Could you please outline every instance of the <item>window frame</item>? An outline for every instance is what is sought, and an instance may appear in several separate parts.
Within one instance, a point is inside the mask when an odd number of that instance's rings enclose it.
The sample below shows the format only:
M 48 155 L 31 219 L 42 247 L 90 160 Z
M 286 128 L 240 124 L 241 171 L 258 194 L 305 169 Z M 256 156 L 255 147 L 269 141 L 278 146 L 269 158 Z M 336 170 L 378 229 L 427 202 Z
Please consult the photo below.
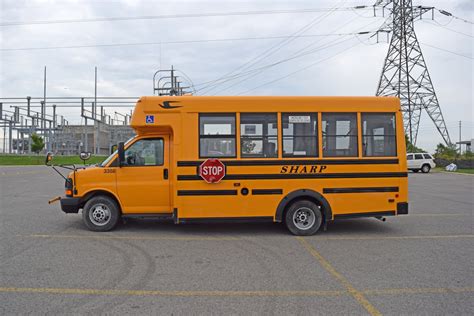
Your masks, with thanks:
M 231 158 L 237 158 L 237 116 L 235 112 L 218 112 L 208 113 L 204 112 L 202 113 L 198 113 L 198 122 L 197 126 L 198 130 L 198 157 L 203 159 L 214 158 L 218 159 Z M 202 116 L 213 117 L 223 117 L 221 116 L 233 117 L 234 121 L 234 134 L 226 135 L 200 135 L 201 121 Z M 201 156 L 201 139 L 206 139 L 221 138 L 234 139 L 234 156 Z
M 162 137 L 149 137 L 145 138 L 142 138 L 138 139 L 132 143 L 124 149 L 124 153 L 132 146 L 140 141 L 155 140 L 162 140 L 163 146 L 163 154 L 162 156 L 163 160 L 161 164 L 149 165 L 130 165 L 126 164 L 121 166 L 122 167 L 157 167 L 164 166 L 165 164 L 165 147 L 166 149 L 165 143 L 165 139 Z M 115 162 L 115 160 L 118 162 L 118 155 L 117 158 L 113 161 Z
M 361 133 L 360 137 L 362 142 L 362 148 L 361 154 L 362 152 L 362 158 L 387 157 L 398 157 L 398 151 L 397 122 L 397 116 L 395 112 L 360 112 L 360 121 Z M 363 124 L 364 120 L 363 119 L 364 114 L 377 115 L 384 115 L 389 114 L 393 115 L 395 121 L 394 134 L 395 135 L 385 135 L 387 134 L 379 135 L 368 135 L 371 136 L 384 136 L 394 137 L 395 143 L 395 155 L 391 156 L 386 155 L 380 156 L 370 156 L 364 155 L 363 144 L 364 146 L 364 136 L 366 136 L 364 133 Z
M 278 137 L 279 139 L 279 125 L 278 123 L 279 119 L 278 112 L 239 112 L 239 140 L 240 148 L 239 157 L 242 159 L 279 159 Z M 242 116 L 246 115 L 275 115 L 277 120 L 273 123 L 276 124 L 276 135 L 264 135 L 262 129 L 262 135 L 260 136 L 251 137 L 247 136 L 247 139 L 253 139 L 262 141 L 262 155 L 244 155 L 242 152 L 242 142 L 245 136 L 242 135 L 241 126 L 242 128 Z M 275 139 L 275 143 L 277 147 L 275 156 L 269 157 L 265 157 L 265 150 L 264 146 L 265 140 L 266 138 L 268 144 L 268 139 Z M 262 122 L 262 126 L 269 123 L 266 121 Z
M 333 158 L 337 159 L 358 158 L 362 158 L 358 155 L 360 154 L 359 141 L 361 138 L 359 131 L 359 124 L 360 126 L 359 117 L 359 112 L 332 112 L 321 112 L 321 119 L 320 123 L 321 129 L 321 142 L 322 140 L 321 146 L 322 154 L 321 158 Z M 325 114 L 346 115 L 350 114 L 355 116 L 356 124 L 355 122 L 356 135 L 330 135 L 330 137 L 356 137 L 356 151 L 354 155 L 347 156 L 327 155 L 324 154 L 324 139 L 328 135 L 324 135 L 323 126 L 324 116 Z
M 319 128 L 320 124 L 319 119 L 319 112 L 281 112 L 281 146 L 282 158 L 296 159 L 301 158 L 320 158 L 319 151 L 319 146 L 320 148 L 319 139 Z M 284 148 L 284 142 L 285 138 L 284 129 L 284 117 L 285 115 L 289 116 L 294 115 L 292 116 L 297 116 L 310 115 L 310 123 L 313 115 L 316 123 L 315 135 L 297 135 L 299 136 L 292 135 L 292 137 L 310 137 L 315 138 L 315 151 L 316 149 L 315 155 L 288 155 L 283 152 Z

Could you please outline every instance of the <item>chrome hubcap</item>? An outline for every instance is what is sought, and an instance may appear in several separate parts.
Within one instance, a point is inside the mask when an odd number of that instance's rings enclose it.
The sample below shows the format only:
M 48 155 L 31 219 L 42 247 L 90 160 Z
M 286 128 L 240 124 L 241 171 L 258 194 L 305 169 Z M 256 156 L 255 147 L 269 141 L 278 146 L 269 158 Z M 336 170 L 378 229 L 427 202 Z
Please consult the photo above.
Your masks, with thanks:
M 106 205 L 102 204 L 95 204 L 89 214 L 89 218 L 91 222 L 95 225 L 99 226 L 103 226 L 107 224 L 111 219 L 111 213 L 109 209 Z
M 293 221 L 296 227 L 301 230 L 306 230 L 311 228 L 314 224 L 316 219 L 315 216 L 314 211 L 309 208 L 305 207 L 304 207 L 297 209 L 295 213 L 293 215 Z

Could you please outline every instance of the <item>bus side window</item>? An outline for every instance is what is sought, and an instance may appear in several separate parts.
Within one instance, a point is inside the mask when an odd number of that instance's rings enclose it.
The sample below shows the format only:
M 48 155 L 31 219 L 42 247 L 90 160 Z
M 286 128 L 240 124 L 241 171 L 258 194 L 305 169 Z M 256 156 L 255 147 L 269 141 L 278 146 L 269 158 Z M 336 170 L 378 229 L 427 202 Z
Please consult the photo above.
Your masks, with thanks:
M 263 158 L 278 157 L 278 146 L 277 135 L 278 131 L 277 122 L 277 113 L 251 113 L 242 113 L 240 116 L 241 142 L 241 157 L 246 158 L 250 157 Z
M 358 153 L 357 119 L 357 113 L 323 113 L 322 116 L 323 152 L 323 156 L 328 157 L 357 157 Z
M 201 114 L 199 117 L 199 127 L 200 131 L 199 136 L 199 155 L 201 158 L 214 157 L 236 157 L 235 114 Z
M 363 151 L 362 155 L 366 157 L 377 156 L 397 156 L 396 149 L 395 114 L 391 113 L 362 113 L 361 117 L 362 117 Z
M 283 156 L 285 157 L 318 157 L 317 117 L 317 113 L 282 113 L 282 124 Z

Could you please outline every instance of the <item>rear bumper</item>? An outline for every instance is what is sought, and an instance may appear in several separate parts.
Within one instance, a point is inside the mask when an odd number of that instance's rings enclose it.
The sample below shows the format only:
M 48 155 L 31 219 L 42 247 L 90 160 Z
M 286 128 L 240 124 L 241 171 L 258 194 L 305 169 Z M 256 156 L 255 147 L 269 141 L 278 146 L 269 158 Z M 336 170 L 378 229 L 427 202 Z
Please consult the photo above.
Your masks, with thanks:
M 60 201 L 62 211 L 66 213 L 78 213 L 80 206 L 80 198 L 68 197 L 62 197 Z
M 401 202 L 397 203 L 397 215 L 407 215 L 408 213 L 408 202 Z

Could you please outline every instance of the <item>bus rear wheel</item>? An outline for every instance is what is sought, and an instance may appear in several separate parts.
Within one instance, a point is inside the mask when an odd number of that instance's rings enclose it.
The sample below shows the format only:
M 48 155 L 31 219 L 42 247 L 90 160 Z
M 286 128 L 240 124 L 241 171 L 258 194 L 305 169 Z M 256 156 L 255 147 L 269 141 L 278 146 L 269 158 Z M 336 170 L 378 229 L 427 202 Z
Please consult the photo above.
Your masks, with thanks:
M 286 213 L 285 218 L 285 222 L 288 229 L 292 234 L 300 236 L 306 236 L 315 234 L 321 226 L 322 222 L 322 217 L 321 210 L 319 206 L 313 202 L 308 200 L 300 200 L 291 204 Z
M 83 218 L 84 222 L 88 229 L 94 231 L 103 232 L 112 230 L 117 224 L 120 218 L 120 212 L 116 202 L 112 198 L 105 196 L 96 196 L 87 201 L 83 209 Z

